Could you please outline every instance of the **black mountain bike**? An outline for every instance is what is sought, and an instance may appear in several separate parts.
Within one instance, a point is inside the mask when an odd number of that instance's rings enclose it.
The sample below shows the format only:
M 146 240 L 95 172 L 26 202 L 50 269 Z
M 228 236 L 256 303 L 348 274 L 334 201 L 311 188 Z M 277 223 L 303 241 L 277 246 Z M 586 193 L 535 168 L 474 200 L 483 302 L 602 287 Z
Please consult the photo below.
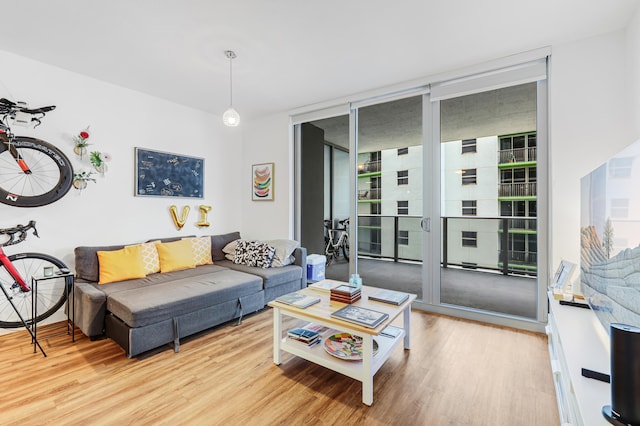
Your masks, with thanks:
M 73 181 L 73 168 L 71 163 L 64 153 L 50 143 L 34 138 L 14 135 L 11 130 L 10 124 L 18 118 L 27 124 L 34 122 L 36 128 L 46 113 L 53 110 L 56 106 L 49 106 L 31 109 L 3 98 L 0 101 L 0 203 L 18 207 L 37 207 L 52 203 L 63 197 L 71 188 Z

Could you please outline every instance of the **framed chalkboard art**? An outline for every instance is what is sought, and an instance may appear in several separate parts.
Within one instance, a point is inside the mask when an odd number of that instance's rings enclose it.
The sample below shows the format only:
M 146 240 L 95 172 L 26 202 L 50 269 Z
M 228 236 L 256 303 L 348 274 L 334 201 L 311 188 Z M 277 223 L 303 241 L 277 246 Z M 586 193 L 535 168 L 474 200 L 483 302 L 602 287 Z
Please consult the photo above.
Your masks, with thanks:
M 170 197 L 203 198 L 204 192 L 203 188 L 204 176 L 204 159 L 176 154 L 145 149 L 135 147 L 135 165 L 136 169 L 135 186 L 135 196 Z

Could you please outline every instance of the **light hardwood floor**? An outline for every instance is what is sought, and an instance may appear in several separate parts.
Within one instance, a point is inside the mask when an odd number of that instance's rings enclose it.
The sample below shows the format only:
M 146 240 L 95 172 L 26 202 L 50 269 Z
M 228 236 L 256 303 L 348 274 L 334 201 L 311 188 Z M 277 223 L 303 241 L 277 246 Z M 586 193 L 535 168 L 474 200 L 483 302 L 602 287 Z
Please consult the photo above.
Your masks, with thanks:
M 77 331 L 74 345 L 66 335 L 41 341 L 48 355 L 34 354 L 27 331 L 0 336 L 0 377 L 3 394 L 0 400 L 0 424 L 113 425 L 133 424 L 244 425 L 298 424 L 323 425 L 558 425 L 559 421 L 547 348 L 547 336 L 416 311 L 412 312 L 412 348 L 409 352 L 398 348 L 374 378 L 374 404 L 370 407 L 361 403 L 361 386 L 359 382 L 303 360 L 285 354 L 283 365 L 275 366 L 272 359 L 272 311 L 267 309 L 244 319 L 241 326 L 225 325 L 183 341 L 180 352 L 176 354 L 170 347 L 135 359 L 127 359 L 122 350 L 110 340 L 91 341 Z

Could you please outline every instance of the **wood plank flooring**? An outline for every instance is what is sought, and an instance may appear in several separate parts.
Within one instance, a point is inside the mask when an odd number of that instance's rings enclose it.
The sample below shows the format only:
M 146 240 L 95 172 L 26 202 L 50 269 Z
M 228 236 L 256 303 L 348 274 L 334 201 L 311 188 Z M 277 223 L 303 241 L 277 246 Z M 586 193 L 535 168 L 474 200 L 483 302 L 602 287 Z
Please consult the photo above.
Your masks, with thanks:
M 0 424 L 111 425 L 135 424 L 140 425 L 361 425 L 559 425 L 559 420 L 547 349 L 547 336 L 416 311 L 412 312 L 412 348 L 409 352 L 398 348 L 374 378 L 374 404 L 370 407 L 361 403 L 361 383 L 301 359 L 285 355 L 283 365 L 275 366 L 272 360 L 272 312 L 269 308 L 245 318 L 241 326 L 228 324 L 184 340 L 178 354 L 168 347 L 135 359 L 127 359 L 122 349 L 110 340 L 92 341 L 77 331 L 75 344 L 65 335 L 40 341 L 49 357 L 35 354 L 26 330 L 0 337 L 0 378 L 4 396 L 0 400 Z M 39 335 L 46 333 L 44 327 L 39 329 Z

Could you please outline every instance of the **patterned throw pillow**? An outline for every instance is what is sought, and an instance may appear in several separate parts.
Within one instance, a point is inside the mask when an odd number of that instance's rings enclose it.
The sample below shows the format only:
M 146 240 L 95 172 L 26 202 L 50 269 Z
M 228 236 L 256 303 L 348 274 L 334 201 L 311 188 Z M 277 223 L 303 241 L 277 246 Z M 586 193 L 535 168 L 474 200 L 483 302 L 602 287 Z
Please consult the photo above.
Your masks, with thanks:
M 192 238 L 183 238 L 191 242 L 196 266 L 209 264 L 213 264 L 212 258 L 211 247 L 211 237 L 194 237 Z
M 142 259 L 144 266 L 146 274 L 156 273 L 160 271 L 160 263 L 158 253 L 156 248 L 155 241 L 153 242 L 142 243 L 138 245 L 140 245 L 142 249 Z
M 275 248 L 265 243 L 254 241 L 239 240 L 236 246 L 233 262 L 235 264 L 241 264 L 263 268 L 268 268 L 271 266 L 275 253 Z

